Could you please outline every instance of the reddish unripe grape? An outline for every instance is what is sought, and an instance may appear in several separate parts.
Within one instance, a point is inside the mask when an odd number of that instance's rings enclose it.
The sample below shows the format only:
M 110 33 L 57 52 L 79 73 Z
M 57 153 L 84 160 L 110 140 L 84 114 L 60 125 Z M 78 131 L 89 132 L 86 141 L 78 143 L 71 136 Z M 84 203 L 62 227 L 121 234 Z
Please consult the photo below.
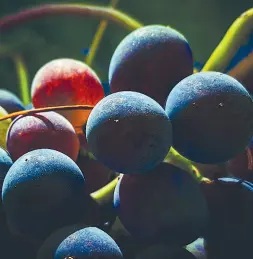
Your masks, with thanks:
M 17 160 L 19 157 L 28 152 L 37 149 L 52 149 L 56 150 L 65 154 L 75 161 L 77 158 L 80 146 L 78 138 L 73 127 L 69 121 L 61 115 L 55 112 L 44 112 L 26 116 L 21 116 L 15 119 L 12 123 L 8 131 L 7 136 L 7 148 L 13 160 Z
M 50 61 L 40 68 L 33 79 L 31 92 L 32 102 L 35 108 L 39 108 L 52 106 L 69 105 L 91 105 L 93 106 L 104 97 L 104 93 L 102 85 L 96 73 L 87 65 L 79 61 L 72 59 L 64 58 Z M 82 110 L 73 110 L 71 111 L 60 111 L 59 113 L 65 116 L 73 125 L 76 131 L 80 132 L 83 125 L 87 119 L 90 111 Z
M 253 182 L 253 139 L 252 137 L 251 141 L 247 147 L 241 152 L 236 156 L 227 162 L 227 168 L 228 172 L 234 176 L 248 181 Z

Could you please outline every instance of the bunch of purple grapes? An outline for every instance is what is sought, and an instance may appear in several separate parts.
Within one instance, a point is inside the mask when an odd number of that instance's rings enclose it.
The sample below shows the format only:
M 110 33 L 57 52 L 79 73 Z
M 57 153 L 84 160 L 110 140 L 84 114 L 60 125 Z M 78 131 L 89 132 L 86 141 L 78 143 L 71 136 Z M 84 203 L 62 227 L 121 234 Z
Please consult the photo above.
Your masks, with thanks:
M 253 240 L 253 188 L 252 179 L 253 161 L 251 143 L 253 128 L 253 103 L 250 95 L 243 85 L 230 76 L 217 72 L 205 72 L 193 73 L 193 55 L 188 42 L 182 34 L 171 28 L 158 25 L 150 25 L 138 29 L 126 36 L 115 50 L 110 63 L 109 72 L 110 95 L 105 96 L 100 80 L 94 71 L 84 63 L 71 59 L 58 59 L 49 62 L 39 69 L 33 80 L 31 88 L 32 109 L 70 105 L 89 105 L 94 108 L 29 113 L 17 116 L 13 119 L 6 133 L 6 150 L 0 149 L 0 164 L 2 199 L 0 217 L 0 250 L 3 258 L 71 259 L 112 259 L 116 258 L 147 259 L 205 259 L 247 259 L 252 257 L 251 244 Z M 223 173 L 227 177 L 199 180 L 187 171 L 164 161 L 172 147 L 194 165 L 213 165 L 227 163 Z M 0 105 L 9 113 L 25 110 L 24 106 L 17 96 L 5 90 L 0 90 Z M 118 179 L 116 188 L 108 193 L 108 188 Z

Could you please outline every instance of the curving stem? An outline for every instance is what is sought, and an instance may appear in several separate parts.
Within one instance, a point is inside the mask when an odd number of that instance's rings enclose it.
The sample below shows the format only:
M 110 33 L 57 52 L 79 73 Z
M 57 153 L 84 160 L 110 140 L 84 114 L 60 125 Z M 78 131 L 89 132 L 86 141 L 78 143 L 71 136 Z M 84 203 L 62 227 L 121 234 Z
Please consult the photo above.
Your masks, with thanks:
M 92 5 L 78 4 L 46 4 L 33 7 L 5 16 L 0 19 L 0 33 L 6 31 L 30 21 L 44 17 L 48 16 L 65 15 L 75 15 L 85 17 L 96 17 L 106 19 L 111 22 L 118 24 L 129 30 L 133 30 L 143 26 L 142 24 L 133 18 L 126 14 L 122 12 L 109 7 L 104 7 Z
M 39 108 L 28 110 L 21 111 L 12 113 L 2 117 L 0 117 L 0 121 L 6 120 L 7 119 L 12 118 L 23 115 L 25 116 L 37 113 L 44 112 L 52 111 L 69 110 L 89 110 L 91 111 L 94 107 L 95 106 L 85 105 L 68 105 L 64 106 L 59 106 L 49 107 Z
M 23 59 L 20 54 L 11 55 L 16 67 L 16 68 L 19 85 L 20 94 L 22 102 L 26 105 L 30 103 L 29 86 L 28 78 L 28 74 L 26 66 Z
M 102 39 L 104 33 L 108 25 L 108 20 L 104 20 L 104 18 L 100 23 L 96 32 L 94 36 L 93 40 L 91 44 L 89 53 L 87 57 L 86 58 L 85 63 L 89 66 L 91 66 L 94 59 L 99 46 Z M 119 0 L 111 0 L 110 4 L 110 8 L 115 8 Z
M 222 40 L 216 48 L 212 54 L 203 68 L 202 71 L 215 71 L 224 72 L 224 71 L 241 45 L 247 40 L 250 34 L 253 30 L 253 7 L 239 16 L 230 27 Z

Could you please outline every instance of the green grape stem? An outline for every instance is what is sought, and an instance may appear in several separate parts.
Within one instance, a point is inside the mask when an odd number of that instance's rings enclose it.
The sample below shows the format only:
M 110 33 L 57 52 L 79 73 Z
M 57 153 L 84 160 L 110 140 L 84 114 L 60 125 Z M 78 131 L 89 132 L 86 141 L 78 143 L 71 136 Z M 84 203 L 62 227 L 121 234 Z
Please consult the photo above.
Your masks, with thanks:
M 94 60 L 98 49 L 104 33 L 108 25 L 108 20 L 103 19 L 100 23 L 96 32 L 93 39 L 91 44 L 89 53 L 86 58 L 86 64 L 89 66 L 91 66 L 93 61 Z M 111 0 L 109 8 L 115 8 L 119 0 Z
M 184 157 L 180 154 L 172 147 L 171 148 L 163 162 L 165 162 L 169 163 L 186 171 L 191 175 L 198 181 L 200 182 L 203 177 L 198 169 L 191 161 Z
M 13 60 L 15 64 L 18 78 L 19 86 L 20 90 L 20 94 L 22 102 L 26 105 L 30 103 L 30 94 L 29 96 L 30 91 L 29 89 L 28 72 L 26 66 L 22 57 L 18 54 L 14 55 L 12 55 Z
M 96 191 L 91 194 L 91 196 L 99 205 L 107 203 L 111 201 L 114 193 L 115 188 L 121 176 L 122 175 L 118 176 L 112 181 L 97 191 Z
M 215 71 L 224 72 L 228 65 L 239 48 L 247 40 L 253 29 L 253 7 L 239 16 L 230 27 L 222 40 L 216 48 L 206 63 L 202 70 L 203 71 Z
M 41 5 L 33 7 L 5 16 L 0 19 L 0 31 L 1 33 L 10 29 L 21 25 L 26 22 L 33 21 L 42 17 L 48 16 L 65 15 L 75 15 L 85 17 L 95 17 L 102 18 L 115 23 L 131 31 L 138 28 L 144 26 L 139 22 L 133 18 L 126 14 L 122 12 L 109 7 L 105 7 L 78 3 L 79 4 L 49 4 Z

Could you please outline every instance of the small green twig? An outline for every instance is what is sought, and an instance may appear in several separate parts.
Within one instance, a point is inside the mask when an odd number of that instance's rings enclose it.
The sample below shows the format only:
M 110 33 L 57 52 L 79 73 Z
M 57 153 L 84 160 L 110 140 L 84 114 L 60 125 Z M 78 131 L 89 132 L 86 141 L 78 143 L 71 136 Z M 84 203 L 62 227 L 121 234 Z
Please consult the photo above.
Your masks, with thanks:
M 192 175 L 197 181 L 200 181 L 202 178 L 202 176 L 197 167 L 193 165 L 193 164 L 191 161 L 184 157 L 180 154 L 172 147 L 171 148 L 163 162 L 165 162 L 169 163 L 186 171 Z
M 115 188 L 119 180 L 120 176 L 117 176 L 114 180 L 109 183 L 97 191 L 93 192 L 90 196 L 100 204 L 106 203 L 109 199 L 109 201 L 112 199 Z
M 89 53 L 87 57 L 86 58 L 85 63 L 89 66 L 91 66 L 94 59 L 97 51 L 99 47 L 101 41 L 104 33 L 108 25 L 108 20 L 102 20 L 99 25 L 92 42 L 91 45 Z M 111 0 L 110 4 L 110 8 L 115 8 L 119 0 Z
M 16 55 L 12 55 L 13 60 L 15 64 L 18 78 L 20 94 L 22 102 L 26 105 L 30 103 L 30 94 L 28 78 L 28 72 L 25 64 L 23 59 L 20 54 L 14 54 Z
M 224 72 L 224 71 L 241 45 L 247 40 L 250 34 L 253 30 L 253 8 L 251 8 L 238 17 L 230 27 L 222 40 L 216 48 L 203 68 L 202 71 L 215 71 Z

